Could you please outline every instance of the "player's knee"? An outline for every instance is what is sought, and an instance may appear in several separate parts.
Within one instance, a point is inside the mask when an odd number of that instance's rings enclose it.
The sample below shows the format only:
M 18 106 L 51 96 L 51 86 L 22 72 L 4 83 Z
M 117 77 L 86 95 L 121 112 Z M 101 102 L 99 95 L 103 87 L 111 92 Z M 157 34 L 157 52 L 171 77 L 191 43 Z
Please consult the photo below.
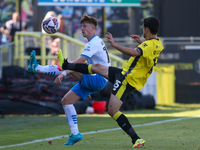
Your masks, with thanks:
M 113 117 L 115 113 L 114 114 L 114 110 L 112 109 L 113 108 L 108 106 L 108 114 L 112 117 Z
M 65 99 L 63 98 L 62 97 L 61 102 L 63 106 L 66 105 Z
M 66 105 L 70 104 L 65 96 L 61 99 L 61 102 L 63 106 Z

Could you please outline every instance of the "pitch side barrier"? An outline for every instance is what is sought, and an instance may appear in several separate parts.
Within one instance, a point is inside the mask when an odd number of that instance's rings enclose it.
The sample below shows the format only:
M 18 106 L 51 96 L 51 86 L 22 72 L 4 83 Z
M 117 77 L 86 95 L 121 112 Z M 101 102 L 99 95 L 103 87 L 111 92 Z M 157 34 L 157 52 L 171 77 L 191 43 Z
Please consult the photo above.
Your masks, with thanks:
M 63 50 L 63 54 L 66 59 L 68 56 L 68 52 L 71 51 L 67 49 L 69 48 L 68 46 L 69 42 L 79 45 L 79 51 L 82 50 L 85 44 L 69 36 L 59 33 L 53 34 L 49 34 L 38 32 L 16 32 L 16 34 L 14 40 L 15 44 L 15 48 L 14 59 L 17 66 L 17 64 L 21 67 L 25 67 L 24 62 L 24 60 L 28 60 L 31 58 L 29 58 L 30 56 L 26 54 L 24 45 L 24 41 L 25 37 L 32 37 L 37 39 L 37 41 L 41 44 L 38 44 L 40 49 L 40 55 L 38 55 L 37 54 L 36 59 L 40 60 L 41 65 L 46 65 L 46 61 L 50 59 L 56 59 L 56 56 L 53 56 L 47 55 L 46 50 L 45 36 L 51 36 L 57 38 L 61 38 L 62 40 L 62 45 L 61 49 Z
M 12 42 L 5 44 L 1 44 L 0 47 L 0 80 L 3 76 L 3 66 L 8 66 L 12 65 L 13 61 L 13 56 L 12 58 L 13 54 L 14 42 Z
M 160 64 L 158 63 L 155 67 L 154 72 L 155 70 L 156 76 L 156 94 L 157 94 L 155 99 L 157 100 L 157 104 L 164 105 L 170 105 L 175 103 L 175 79 L 176 81 L 175 72 L 175 66 L 172 64 Z M 148 80 L 147 83 L 148 85 Z
M 70 61 L 72 61 L 78 57 L 81 53 L 85 45 L 85 43 L 83 42 L 66 35 L 61 33 L 52 34 L 48 34 L 39 32 L 16 32 L 16 34 L 14 40 L 14 45 L 15 43 L 14 50 L 14 64 L 23 68 L 26 68 L 27 63 L 26 62 L 30 59 L 30 55 L 26 53 L 25 49 L 26 49 L 25 45 L 26 41 L 25 38 L 29 37 L 36 38 L 39 43 L 38 45 L 40 49 L 40 55 L 36 55 L 36 59 L 39 60 L 41 65 L 46 65 L 47 60 L 52 60 L 58 58 L 55 56 L 51 56 L 47 55 L 46 50 L 45 40 L 45 36 L 52 36 L 56 38 L 60 38 L 62 41 L 61 47 L 63 54 L 65 58 L 69 58 Z M 146 94 L 152 94 L 156 100 L 156 104 L 173 104 L 175 101 L 175 79 L 174 66 L 172 65 L 160 65 L 158 63 L 156 67 L 154 67 L 156 76 L 155 79 L 150 79 L 151 81 L 147 81 L 147 86 L 143 88 L 146 92 Z M 117 55 L 114 51 L 114 55 L 112 52 L 111 47 L 109 49 L 109 45 L 106 43 L 110 57 L 112 65 L 113 66 L 122 68 L 127 62 L 127 60 L 123 59 L 121 55 Z
M 66 35 L 61 33 L 52 34 L 48 34 L 39 32 L 16 32 L 14 43 L 15 42 L 14 60 L 15 64 L 15 65 L 19 65 L 20 67 L 24 68 L 25 66 L 24 60 L 29 60 L 30 58 L 30 56 L 26 54 L 24 45 L 24 41 L 25 37 L 29 36 L 30 37 L 36 38 L 39 40 L 40 44 L 40 54 L 42 55 L 37 55 L 35 59 L 40 60 L 41 64 L 42 65 L 46 65 L 46 61 L 50 59 L 55 59 L 58 57 L 54 56 L 51 56 L 47 55 L 46 50 L 45 40 L 45 36 L 50 36 L 63 39 L 62 40 L 62 44 L 61 48 L 64 56 L 65 58 L 69 58 L 69 60 L 73 57 L 74 59 L 78 57 L 81 53 L 85 45 L 85 43 L 83 42 Z M 127 62 L 121 58 L 116 56 L 112 54 L 110 54 L 111 61 L 113 66 L 117 66 L 121 67 Z M 72 44 L 77 46 L 71 46 Z M 78 52 L 77 50 L 78 47 Z M 76 55 L 78 56 L 73 56 Z

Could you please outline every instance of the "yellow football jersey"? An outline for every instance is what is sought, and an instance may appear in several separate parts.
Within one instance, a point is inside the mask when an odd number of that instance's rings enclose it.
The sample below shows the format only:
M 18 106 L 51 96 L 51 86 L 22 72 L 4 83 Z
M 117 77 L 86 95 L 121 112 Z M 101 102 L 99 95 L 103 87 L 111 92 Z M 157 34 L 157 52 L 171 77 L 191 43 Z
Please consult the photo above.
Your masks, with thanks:
M 125 75 L 127 80 L 130 85 L 134 87 L 138 90 L 141 90 L 145 84 L 147 80 L 147 79 L 151 74 L 153 70 L 153 66 L 155 66 L 158 60 L 158 58 L 161 52 L 164 48 L 160 39 L 159 38 L 157 39 L 150 39 L 145 41 L 138 46 L 138 50 L 139 48 L 142 52 L 140 56 L 130 57 L 126 66 L 123 68 L 122 73 L 124 75 Z

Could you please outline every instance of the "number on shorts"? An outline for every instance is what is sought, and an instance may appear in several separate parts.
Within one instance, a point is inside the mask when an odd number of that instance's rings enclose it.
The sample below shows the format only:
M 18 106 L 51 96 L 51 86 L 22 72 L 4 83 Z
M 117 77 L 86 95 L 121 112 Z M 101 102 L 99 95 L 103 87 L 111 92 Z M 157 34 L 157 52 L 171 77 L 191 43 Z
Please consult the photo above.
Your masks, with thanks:
M 120 86 L 121 82 L 122 81 L 116 80 L 115 84 L 113 85 L 113 89 L 114 91 Z

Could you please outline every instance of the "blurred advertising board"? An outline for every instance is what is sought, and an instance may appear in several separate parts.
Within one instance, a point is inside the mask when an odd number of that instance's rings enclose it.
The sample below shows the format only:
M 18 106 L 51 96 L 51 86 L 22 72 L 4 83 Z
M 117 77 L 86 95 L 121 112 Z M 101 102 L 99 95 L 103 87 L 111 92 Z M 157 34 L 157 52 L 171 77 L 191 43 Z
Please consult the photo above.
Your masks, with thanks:
M 140 7 L 141 3 L 140 5 L 140 0 L 38 0 L 38 6 L 62 6 L 60 5 L 65 6 L 102 6 L 119 7 Z

